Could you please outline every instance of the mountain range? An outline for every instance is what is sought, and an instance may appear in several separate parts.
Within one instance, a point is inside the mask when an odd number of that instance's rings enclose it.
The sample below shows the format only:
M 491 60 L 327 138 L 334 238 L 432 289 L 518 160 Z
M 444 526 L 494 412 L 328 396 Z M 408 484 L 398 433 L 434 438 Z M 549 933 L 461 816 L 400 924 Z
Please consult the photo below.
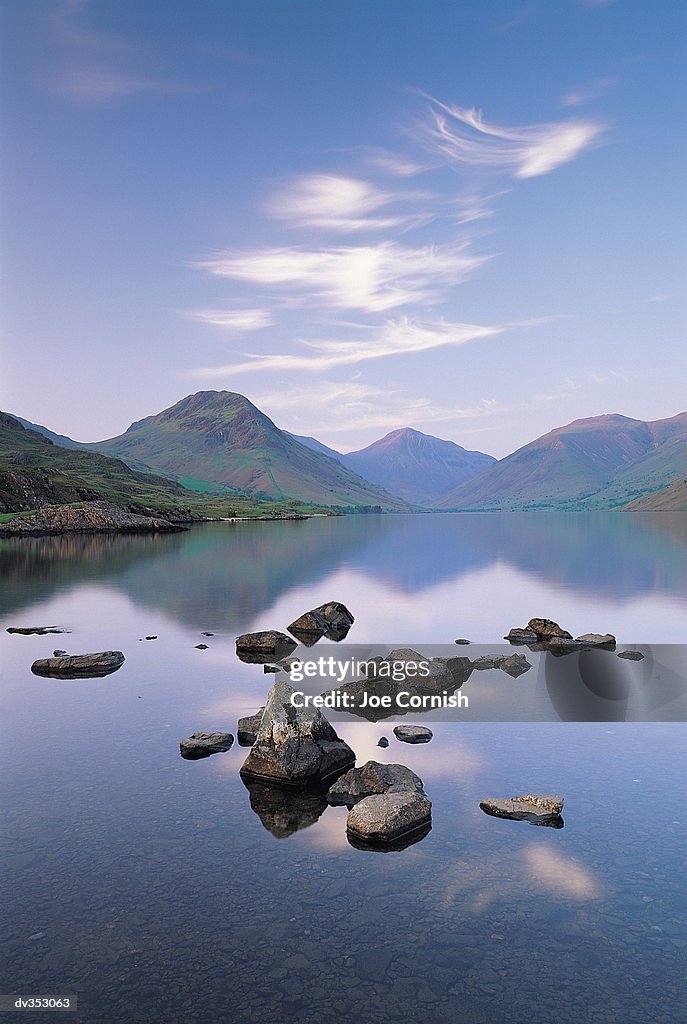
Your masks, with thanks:
M 303 444 L 335 459 L 364 478 L 383 487 L 411 504 L 431 508 L 449 491 L 497 461 L 493 456 L 474 451 L 469 451 L 454 442 L 437 438 L 409 427 L 405 427 L 393 431 L 363 449 L 342 454 L 324 445 L 313 437 L 292 435 Z
M 138 473 L 158 474 L 201 494 L 253 496 L 267 501 L 294 499 L 350 511 L 378 509 L 392 511 L 434 508 L 463 511 L 612 509 L 687 509 L 687 413 L 656 421 L 642 421 L 615 414 L 582 419 L 554 429 L 500 460 L 407 427 L 395 430 L 362 450 L 342 454 L 313 438 L 283 431 L 245 397 L 229 392 L 210 391 L 188 396 L 166 410 L 133 423 L 124 434 L 93 444 L 80 443 L 24 420 L 24 424 L 53 441 L 55 447 L 70 447 L 73 458 L 86 452 L 119 460 Z
M 661 490 L 674 482 L 687 471 L 687 411 L 671 418 L 647 422 L 615 414 L 577 420 L 555 429 L 524 446 L 465 483 L 455 488 L 440 500 L 439 507 L 467 511 L 555 509 L 560 510 L 597 509 L 622 507 L 647 493 Z

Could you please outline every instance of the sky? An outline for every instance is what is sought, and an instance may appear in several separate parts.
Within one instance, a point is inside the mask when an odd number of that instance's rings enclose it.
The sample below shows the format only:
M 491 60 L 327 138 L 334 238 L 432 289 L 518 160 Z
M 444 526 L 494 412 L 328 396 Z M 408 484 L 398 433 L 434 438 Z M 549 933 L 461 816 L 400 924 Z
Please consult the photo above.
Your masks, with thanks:
M 575 418 L 614 412 L 651 421 L 687 409 L 687 349 L 685 345 L 687 8 L 681 0 L 169 0 L 3 0 L 2 7 L 2 302 L 4 329 L 0 362 L 0 407 L 82 441 L 101 440 L 199 390 L 231 390 L 245 395 L 282 427 L 345 451 L 360 448 L 398 427 L 408 426 L 499 457 Z

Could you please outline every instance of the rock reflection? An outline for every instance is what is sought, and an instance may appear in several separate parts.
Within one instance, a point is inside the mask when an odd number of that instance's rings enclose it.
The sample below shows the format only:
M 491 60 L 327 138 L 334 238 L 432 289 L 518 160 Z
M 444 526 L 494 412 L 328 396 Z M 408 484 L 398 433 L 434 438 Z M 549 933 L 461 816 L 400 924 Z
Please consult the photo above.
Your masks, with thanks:
M 282 787 L 246 778 L 241 778 L 249 793 L 251 809 L 258 815 L 264 828 L 277 838 L 282 839 L 287 838 L 296 832 L 314 825 L 320 818 L 327 806 L 326 787 L 302 789 Z
M 401 852 L 422 841 L 432 830 L 431 822 L 419 829 L 406 834 L 391 842 L 378 842 L 364 841 L 350 832 L 345 833 L 349 844 L 356 849 L 363 851 L 385 853 Z

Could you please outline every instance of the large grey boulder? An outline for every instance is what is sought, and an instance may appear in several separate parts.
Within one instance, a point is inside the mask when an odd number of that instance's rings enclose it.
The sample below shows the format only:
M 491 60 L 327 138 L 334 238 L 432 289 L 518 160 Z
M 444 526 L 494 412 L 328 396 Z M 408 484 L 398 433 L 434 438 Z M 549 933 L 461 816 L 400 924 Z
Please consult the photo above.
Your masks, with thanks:
M 79 655 L 68 655 L 36 660 L 31 667 L 32 673 L 39 676 L 55 678 L 93 678 L 102 677 L 117 671 L 125 661 L 125 655 L 119 651 L 106 651 Z
M 302 786 L 315 784 L 342 772 L 355 763 L 355 753 L 339 736 L 318 708 L 294 708 L 292 697 L 295 691 L 285 680 L 277 678 L 270 692 L 255 741 L 241 769 L 242 776 L 290 785 Z
M 562 826 L 561 814 L 564 802 L 564 797 L 558 795 L 526 794 L 508 799 L 489 798 L 480 802 L 480 808 L 489 815 L 516 820 L 524 820 L 536 825 L 552 824 Z
M 233 744 L 234 739 L 231 734 L 219 732 L 208 733 L 204 732 L 195 732 L 189 737 L 180 741 L 180 755 L 186 759 L 199 759 L 207 757 L 215 753 L 228 751 Z
M 347 831 L 359 840 L 372 844 L 390 844 L 409 834 L 430 828 L 431 822 L 431 802 L 422 792 L 410 791 L 398 791 L 377 795 L 373 795 L 361 800 L 352 807 L 347 816 Z
M 242 662 L 262 664 L 278 661 L 292 653 L 298 644 L 288 635 L 275 630 L 266 630 L 240 635 L 236 640 L 236 654 Z
M 347 607 L 340 602 L 332 601 L 324 604 L 303 614 L 293 621 L 287 628 L 298 640 L 309 647 L 324 636 L 331 640 L 338 641 L 344 640 L 354 622 L 354 617 Z
M 393 792 L 423 792 L 423 781 L 411 770 L 405 766 L 397 764 L 384 764 L 371 760 L 360 768 L 352 768 L 338 779 L 328 790 L 327 799 L 330 804 L 351 806 L 370 796 Z

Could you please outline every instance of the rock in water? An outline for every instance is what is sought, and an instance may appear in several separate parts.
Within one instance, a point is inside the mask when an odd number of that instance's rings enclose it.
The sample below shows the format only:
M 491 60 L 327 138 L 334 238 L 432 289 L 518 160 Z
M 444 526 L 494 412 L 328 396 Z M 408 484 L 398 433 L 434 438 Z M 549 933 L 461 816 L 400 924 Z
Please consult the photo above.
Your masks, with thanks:
M 242 662 L 263 664 L 278 661 L 292 653 L 297 645 L 293 639 L 285 634 L 275 630 L 268 630 L 244 634 L 236 638 L 236 654 Z
M 423 793 L 423 782 L 411 769 L 399 764 L 383 764 L 373 761 L 369 761 L 360 768 L 352 768 L 337 780 L 328 790 L 327 799 L 330 804 L 353 806 L 360 801 L 370 796 L 398 792 Z
M 431 801 L 421 792 L 400 791 L 370 796 L 359 801 L 349 812 L 347 820 L 347 831 L 358 839 L 373 844 L 377 843 L 384 844 L 392 843 L 406 835 L 429 827 L 431 823 Z
M 407 726 L 398 726 L 394 728 L 394 734 L 400 741 L 413 744 L 426 743 L 432 739 L 433 733 L 429 728 L 418 726 L 409 725 Z
M 623 650 L 625 651 L 618 652 L 617 656 L 622 659 L 631 660 L 636 661 L 643 660 L 644 656 L 642 652 L 637 650 Z
M 616 643 L 616 638 L 611 634 L 605 634 L 587 633 L 576 638 L 577 643 L 587 646 L 597 646 L 613 648 Z
M 331 640 L 338 641 L 345 639 L 355 619 L 346 606 L 339 602 L 328 602 L 301 615 L 286 628 L 300 641 L 309 646 L 316 642 L 324 636 Z
M 568 632 L 560 627 L 557 623 L 551 620 L 543 618 L 533 618 L 529 620 L 526 628 L 537 635 L 538 640 L 547 642 L 553 637 L 557 637 L 572 640 L 572 635 Z
M 388 738 L 382 735 L 378 741 L 377 746 L 381 748 L 388 748 L 389 744 Z
M 237 738 L 240 746 L 252 746 L 256 740 L 262 719 L 264 708 L 261 708 L 258 712 L 253 715 L 244 717 L 238 720 Z
M 67 633 L 72 631 L 55 626 L 37 626 L 33 627 L 7 627 L 6 632 L 10 634 L 29 635 L 35 635 L 58 634 Z
M 561 814 L 565 798 L 557 795 L 527 794 L 507 799 L 486 799 L 480 802 L 480 808 L 489 815 L 516 820 L 524 820 L 536 825 L 553 824 L 562 825 Z
M 345 770 L 355 762 L 355 754 L 347 744 L 339 738 L 335 730 L 318 708 L 295 708 L 291 701 L 294 690 L 285 680 L 277 679 L 269 694 L 255 742 L 241 769 L 241 776 L 289 785 L 302 786 L 318 783 Z
M 533 644 L 538 642 L 538 635 L 534 630 L 523 628 L 511 628 L 509 632 L 504 638 L 512 644 Z
M 219 732 L 208 733 L 202 732 L 195 732 L 188 738 L 180 741 L 180 755 L 186 759 L 199 759 L 207 757 L 215 753 L 230 750 L 234 740 L 232 734 Z
M 32 673 L 39 676 L 55 678 L 91 678 L 102 677 L 118 670 L 126 659 L 121 651 L 107 651 L 97 653 L 77 655 L 68 655 L 36 660 L 31 667 Z
M 498 667 L 512 677 L 516 678 L 528 671 L 532 667 L 523 654 L 514 654 L 504 658 Z

